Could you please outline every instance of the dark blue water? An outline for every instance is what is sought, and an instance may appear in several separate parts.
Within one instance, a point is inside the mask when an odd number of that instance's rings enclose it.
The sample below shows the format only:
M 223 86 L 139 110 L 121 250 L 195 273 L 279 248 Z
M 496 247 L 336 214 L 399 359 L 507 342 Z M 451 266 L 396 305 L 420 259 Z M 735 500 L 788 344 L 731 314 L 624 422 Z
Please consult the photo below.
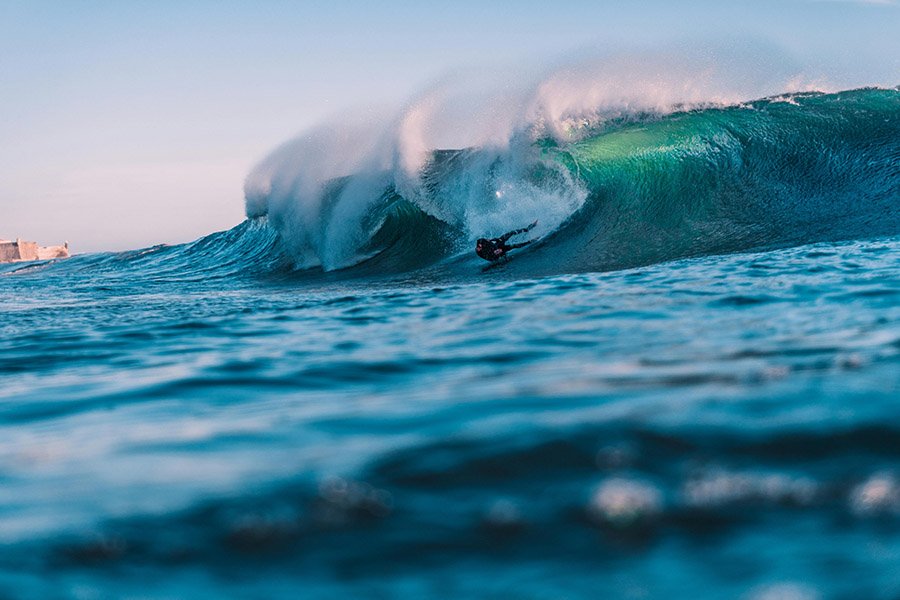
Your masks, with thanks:
M 201 277 L 177 263 L 203 252 L 201 247 L 162 247 L 134 254 L 86 256 L 51 264 L 2 266 L 0 283 L 0 598 L 374 597 L 609 598 L 897 598 L 900 594 L 900 360 L 900 238 L 890 237 L 685 260 L 629 270 L 523 279 L 491 277 L 437 284 L 427 280 L 312 281 L 275 268 L 241 276 Z

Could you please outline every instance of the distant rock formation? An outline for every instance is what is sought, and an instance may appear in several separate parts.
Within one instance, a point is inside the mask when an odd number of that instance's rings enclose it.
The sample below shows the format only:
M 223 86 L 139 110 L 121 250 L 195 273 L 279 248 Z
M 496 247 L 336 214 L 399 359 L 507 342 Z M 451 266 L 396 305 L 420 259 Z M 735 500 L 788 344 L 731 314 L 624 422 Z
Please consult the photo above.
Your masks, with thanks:
M 68 258 L 70 255 L 68 247 L 68 242 L 61 246 L 55 246 L 43 247 L 39 246 L 34 242 L 30 242 L 17 239 L 16 241 L 4 240 L 0 240 L 0 263 L 41 260 L 46 260 L 60 258 Z

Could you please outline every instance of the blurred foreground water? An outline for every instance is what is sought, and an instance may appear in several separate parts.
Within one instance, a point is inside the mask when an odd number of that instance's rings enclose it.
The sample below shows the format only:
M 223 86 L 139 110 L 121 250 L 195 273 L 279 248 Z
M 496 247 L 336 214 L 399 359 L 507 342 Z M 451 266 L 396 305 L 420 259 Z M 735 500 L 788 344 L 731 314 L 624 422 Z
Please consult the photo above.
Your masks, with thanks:
M 493 273 L 448 281 L 421 276 L 343 281 L 271 273 L 241 276 L 184 269 L 176 247 L 0 268 L 0 598 L 103 598 L 301 597 L 316 598 L 746 598 L 751 599 L 900 598 L 900 237 L 824 244 L 761 253 L 703 257 L 622 271 L 517 280 Z

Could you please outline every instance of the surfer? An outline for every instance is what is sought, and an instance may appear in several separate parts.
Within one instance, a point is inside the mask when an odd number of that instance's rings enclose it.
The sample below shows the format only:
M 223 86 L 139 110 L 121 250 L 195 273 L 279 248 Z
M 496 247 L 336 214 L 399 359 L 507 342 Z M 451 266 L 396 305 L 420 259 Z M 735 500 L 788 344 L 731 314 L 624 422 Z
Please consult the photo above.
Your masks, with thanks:
M 491 262 L 494 262 L 506 256 L 507 252 L 512 249 L 523 247 L 535 241 L 534 239 L 519 243 L 513 244 L 506 244 L 507 240 L 512 236 L 527 232 L 536 226 L 537 220 L 525 228 L 514 230 L 504 234 L 498 238 L 488 239 L 482 238 L 477 240 L 476 247 L 476 252 L 478 256 Z

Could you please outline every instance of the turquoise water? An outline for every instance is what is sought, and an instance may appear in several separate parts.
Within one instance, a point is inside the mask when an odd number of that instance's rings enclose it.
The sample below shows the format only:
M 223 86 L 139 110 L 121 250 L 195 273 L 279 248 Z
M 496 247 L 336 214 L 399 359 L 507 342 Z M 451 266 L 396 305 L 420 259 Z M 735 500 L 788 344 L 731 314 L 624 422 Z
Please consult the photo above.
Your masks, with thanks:
M 821 135 L 821 157 L 804 163 L 782 146 L 792 134 L 782 129 L 767 147 L 752 127 L 744 135 L 729 121 L 730 142 L 710 122 L 747 115 L 703 111 L 601 133 L 572 147 L 544 146 L 537 151 L 570 171 L 528 169 L 530 185 L 579 185 L 588 192 L 574 215 L 507 264 L 483 273 L 460 226 L 422 214 L 395 190 L 383 196 L 365 261 L 335 272 L 304 264 L 282 216 L 268 215 L 186 245 L 74 257 L 65 261 L 0 266 L 0 598 L 268 598 L 878 598 L 900 598 L 900 209 L 898 92 L 876 91 L 866 106 L 820 118 L 844 125 Z M 435 189 L 449 185 L 471 154 L 453 153 L 434 159 Z M 782 143 L 778 170 L 754 160 Z M 653 201 L 675 181 L 683 188 L 665 208 Z M 799 100 L 776 108 L 816 120 Z M 836 96 L 811 96 L 813 102 L 841 102 Z M 698 134 L 692 118 L 715 130 Z M 788 159 L 801 174 L 785 174 Z M 630 197 L 625 187 L 643 176 Z

